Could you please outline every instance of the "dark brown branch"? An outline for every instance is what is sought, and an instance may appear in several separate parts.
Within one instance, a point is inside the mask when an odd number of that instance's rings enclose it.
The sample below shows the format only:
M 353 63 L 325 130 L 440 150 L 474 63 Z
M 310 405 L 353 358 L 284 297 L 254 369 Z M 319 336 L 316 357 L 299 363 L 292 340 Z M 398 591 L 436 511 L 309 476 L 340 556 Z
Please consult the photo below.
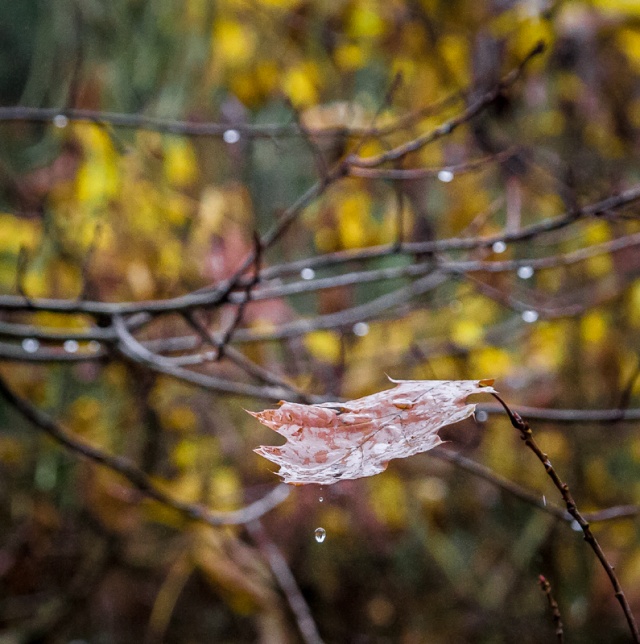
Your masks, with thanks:
M 564 640 L 564 633 L 561 615 L 558 604 L 551 592 L 551 586 L 547 579 L 543 575 L 539 575 L 539 583 L 541 588 L 547 599 L 555 626 L 555 631 L 559 644 L 563 644 Z
M 215 512 L 199 504 L 185 502 L 174 498 L 160 489 L 152 480 L 129 459 L 109 454 L 72 435 L 49 416 L 13 392 L 13 391 L 0 376 L 0 395 L 34 426 L 71 452 L 120 474 L 142 494 L 175 510 L 187 518 L 205 523 L 212 526 L 245 524 L 258 518 L 282 503 L 289 493 L 288 486 L 281 484 L 259 500 L 238 510 L 229 512 Z
M 599 543 L 593 534 L 589 523 L 579 510 L 570 492 L 567 484 L 561 479 L 552 465 L 547 455 L 542 451 L 533 437 L 532 431 L 528 423 L 516 412 L 512 411 L 499 395 L 492 394 L 504 408 L 514 428 L 518 430 L 526 446 L 531 450 L 544 466 L 545 470 L 560 493 L 568 511 L 582 529 L 585 540 L 592 549 L 609 579 L 614 590 L 614 596 L 621 606 L 629 627 L 634 642 L 640 643 L 640 632 L 626 597 L 612 565 L 608 561 Z

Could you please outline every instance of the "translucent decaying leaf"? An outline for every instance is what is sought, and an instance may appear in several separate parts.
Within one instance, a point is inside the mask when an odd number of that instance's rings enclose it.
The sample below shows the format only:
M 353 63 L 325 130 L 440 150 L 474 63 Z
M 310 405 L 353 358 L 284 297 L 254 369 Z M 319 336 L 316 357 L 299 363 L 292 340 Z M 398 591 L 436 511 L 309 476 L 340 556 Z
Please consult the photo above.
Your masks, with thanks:
M 468 381 L 439 381 L 433 380 L 393 381 L 397 385 L 392 389 L 344 403 L 327 403 L 312 405 L 283 402 L 279 409 L 250 413 L 266 426 L 286 437 L 287 441 L 283 446 L 262 446 L 254 451 L 280 466 L 279 474 L 286 483 L 297 484 L 313 483 L 327 485 L 342 480 L 375 475 L 385 470 L 390 459 L 402 458 L 432 449 L 443 442 L 438 435 L 439 429 L 468 417 L 475 411 L 475 404 L 466 404 L 465 400 L 470 394 L 494 392 L 492 380 Z

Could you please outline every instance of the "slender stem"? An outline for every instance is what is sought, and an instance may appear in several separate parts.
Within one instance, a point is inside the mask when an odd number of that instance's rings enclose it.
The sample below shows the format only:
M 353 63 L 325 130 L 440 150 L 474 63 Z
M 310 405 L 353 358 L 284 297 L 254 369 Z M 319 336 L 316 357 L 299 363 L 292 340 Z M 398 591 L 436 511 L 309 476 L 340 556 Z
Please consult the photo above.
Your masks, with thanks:
M 528 423 L 516 412 L 511 410 L 498 394 L 492 394 L 504 408 L 514 428 L 518 430 L 526 446 L 533 452 L 543 465 L 547 473 L 560 493 L 568 511 L 583 531 L 584 538 L 596 555 L 609 579 L 614 590 L 614 596 L 621 606 L 628 624 L 634 642 L 640 643 L 640 632 L 626 597 L 612 565 L 608 561 L 599 543 L 591 531 L 590 524 L 578 509 L 576 503 L 571 494 L 568 486 L 559 476 L 550 461 L 546 453 L 542 451 L 534 439 L 532 431 Z
M 41 431 L 71 452 L 120 474 L 140 492 L 146 496 L 170 507 L 189 519 L 199 521 L 213 526 L 245 524 L 260 517 L 281 503 L 289 496 L 289 486 L 280 484 L 259 500 L 238 510 L 227 512 L 215 512 L 202 505 L 178 500 L 165 492 L 154 483 L 152 479 L 127 458 L 112 455 L 81 440 L 63 428 L 49 416 L 13 392 L 0 376 L 0 395 L 22 415 Z
M 556 629 L 555 631 L 559 644 L 563 644 L 564 640 L 564 632 L 563 625 L 558 603 L 553 596 L 551 590 L 551 586 L 548 580 L 543 575 L 539 575 L 539 584 L 547 599 Z
M 267 561 L 291 608 L 303 639 L 306 644 L 323 644 L 315 622 L 308 605 L 284 557 L 276 545 L 270 538 L 261 522 L 257 519 L 246 524 L 247 531 Z

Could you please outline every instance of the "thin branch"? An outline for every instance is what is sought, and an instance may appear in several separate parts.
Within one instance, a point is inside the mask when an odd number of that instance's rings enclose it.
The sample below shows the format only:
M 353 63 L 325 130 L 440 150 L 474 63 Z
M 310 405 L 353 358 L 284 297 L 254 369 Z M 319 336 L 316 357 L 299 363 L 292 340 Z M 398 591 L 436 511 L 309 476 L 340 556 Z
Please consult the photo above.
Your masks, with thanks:
M 626 597 L 612 565 L 608 561 L 599 543 L 591 531 L 590 524 L 578 509 L 566 483 L 561 480 L 546 454 L 542 451 L 533 437 L 532 431 L 528 423 L 516 412 L 512 411 L 499 395 L 492 394 L 504 408 L 514 428 L 519 431 L 524 443 L 535 455 L 543 465 L 547 473 L 560 493 L 568 511 L 582 529 L 585 540 L 594 552 L 609 579 L 614 590 L 614 596 L 621 606 L 629 627 L 634 642 L 640 643 L 640 632 Z
M 323 643 L 308 605 L 302 594 L 294 577 L 284 557 L 268 534 L 260 521 L 257 519 L 245 525 L 247 531 L 268 563 L 274 576 L 283 592 L 293 613 L 301 635 L 306 644 L 319 644 Z
M 513 243 L 528 241 L 541 235 L 556 231 L 584 218 L 594 217 L 610 210 L 614 210 L 640 200 L 640 184 L 619 194 L 554 218 L 547 219 L 512 233 L 503 233 L 477 238 L 453 238 L 423 242 L 403 243 L 399 249 L 395 244 L 368 248 L 355 251 L 342 251 L 304 259 L 264 270 L 261 274 L 261 281 L 285 275 L 298 273 L 304 268 L 321 268 L 351 261 L 373 259 L 402 253 L 410 255 L 458 250 L 467 250 L 492 247 L 496 242 Z M 229 284 L 243 286 L 236 276 L 212 290 L 197 291 L 173 298 L 135 302 L 110 303 L 42 298 L 30 300 L 19 296 L 0 296 L 0 310 L 26 310 L 68 313 L 83 313 L 96 316 L 129 315 L 135 313 L 162 313 L 217 306 L 229 296 Z M 263 249 L 275 241 L 308 203 L 321 194 L 326 187 L 316 184 L 282 215 L 278 223 L 262 240 Z M 488 265 L 496 272 L 514 270 L 524 264 L 516 262 L 469 262 L 449 265 L 452 270 L 489 270 Z M 634 236 L 626 236 L 600 246 L 599 252 L 607 252 L 638 243 Z M 253 252 L 246 259 L 236 273 L 242 274 L 255 260 Z M 591 251 L 587 248 L 580 251 L 574 261 L 581 261 L 579 254 L 584 253 L 582 259 L 589 259 Z M 537 268 L 551 267 L 554 263 L 544 264 L 548 257 L 540 260 L 528 260 L 542 262 Z M 234 294 L 234 304 L 242 299 L 242 294 Z M 278 291 L 272 290 L 268 297 L 278 297 Z M 343 174 L 335 170 L 334 179 Z
M 356 166 L 350 166 L 348 172 L 350 176 L 372 179 L 381 179 L 398 181 L 407 180 L 412 180 L 436 177 L 445 170 L 455 175 L 465 174 L 483 169 L 493 162 L 501 162 L 513 156 L 517 148 L 513 147 L 500 152 L 463 163 L 435 168 L 364 168 Z
M 259 500 L 238 510 L 227 512 L 215 512 L 199 504 L 186 502 L 176 499 L 159 488 L 152 479 L 127 458 L 112 455 L 97 448 L 76 437 L 61 426 L 49 416 L 12 391 L 3 378 L 0 376 L 0 395 L 34 426 L 71 452 L 120 474 L 145 496 L 161 503 L 175 510 L 187 518 L 205 523 L 212 526 L 245 524 L 255 520 L 275 508 L 289 496 L 289 487 L 283 484 L 279 485 Z
M 117 348 L 124 357 L 147 366 L 153 370 L 173 377 L 209 390 L 213 390 L 230 394 L 269 400 L 279 400 L 292 394 L 290 388 L 263 387 L 244 383 L 236 382 L 214 376 L 193 371 L 177 366 L 173 360 L 152 352 L 133 337 L 120 316 L 114 316 L 114 325 L 120 336 L 120 342 Z
M 386 162 L 400 159 L 451 133 L 461 125 L 468 122 L 494 102 L 509 87 L 519 79 L 530 60 L 543 52 L 545 47 L 541 41 L 530 51 L 517 68 L 513 70 L 498 83 L 494 88 L 487 92 L 479 99 L 457 116 L 447 121 L 439 127 L 389 151 L 372 157 L 361 158 L 356 155 L 350 155 L 347 159 L 348 165 L 367 168 L 374 168 Z
M 539 583 L 541 588 L 547 599 L 555 626 L 555 631 L 559 644 L 563 644 L 564 640 L 564 633 L 561 615 L 558 604 L 551 592 L 551 586 L 547 579 L 543 575 L 539 575 Z
M 427 453 L 431 457 L 449 462 L 461 469 L 496 486 L 509 494 L 542 511 L 566 522 L 572 523 L 574 518 L 567 510 L 548 502 L 540 495 L 498 474 L 488 467 L 461 454 L 443 449 L 437 449 Z M 592 523 L 633 518 L 640 515 L 640 506 L 634 505 L 625 505 L 623 506 L 615 506 L 584 514 L 585 518 Z
M 234 318 L 227 329 L 224 333 L 222 339 L 217 347 L 218 351 L 218 360 L 222 358 L 227 344 L 229 344 L 233 336 L 243 319 L 246 306 L 252 298 L 252 291 L 255 285 L 259 282 L 262 256 L 262 245 L 258 233 L 254 231 L 253 271 L 252 277 L 245 286 L 242 301 L 238 304 Z
M 609 424 L 619 421 L 635 422 L 640 420 L 640 408 L 626 409 L 621 413 L 620 408 L 608 409 L 551 409 L 518 405 L 513 409 L 521 415 L 536 420 L 570 424 L 575 423 Z M 477 406 L 478 412 L 483 411 L 489 414 L 503 414 L 503 408 L 497 404 L 484 403 Z

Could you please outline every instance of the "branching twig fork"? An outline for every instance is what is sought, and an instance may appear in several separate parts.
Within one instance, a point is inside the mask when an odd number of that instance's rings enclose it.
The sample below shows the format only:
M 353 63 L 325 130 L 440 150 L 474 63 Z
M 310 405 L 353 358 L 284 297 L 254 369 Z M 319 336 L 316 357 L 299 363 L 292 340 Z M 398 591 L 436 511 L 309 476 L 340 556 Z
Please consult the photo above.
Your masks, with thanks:
M 518 413 L 511 410 L 498 394 L 492 394 L 504 408 L 514 428 L 518 430 L 525 444 L 535 455 L 543 465 L 547 473 L 560 493 L 568 511 L 583 531 L 584 539 L 592 549 L 609 579 L 614 590 L 614 596 L 621 606 L 629 627 L 634 642 L 640 643 L 640 632 L 626 597 L 612 565 L 610 564 L 599 543 L 591 530 L 589 523 L 583 514 L 579 511 L 575 501 L 570 493 L 568 485 L 560 478 L 547 456 L 541 449 L 533 437 L 532 431 L 528 423 Z

